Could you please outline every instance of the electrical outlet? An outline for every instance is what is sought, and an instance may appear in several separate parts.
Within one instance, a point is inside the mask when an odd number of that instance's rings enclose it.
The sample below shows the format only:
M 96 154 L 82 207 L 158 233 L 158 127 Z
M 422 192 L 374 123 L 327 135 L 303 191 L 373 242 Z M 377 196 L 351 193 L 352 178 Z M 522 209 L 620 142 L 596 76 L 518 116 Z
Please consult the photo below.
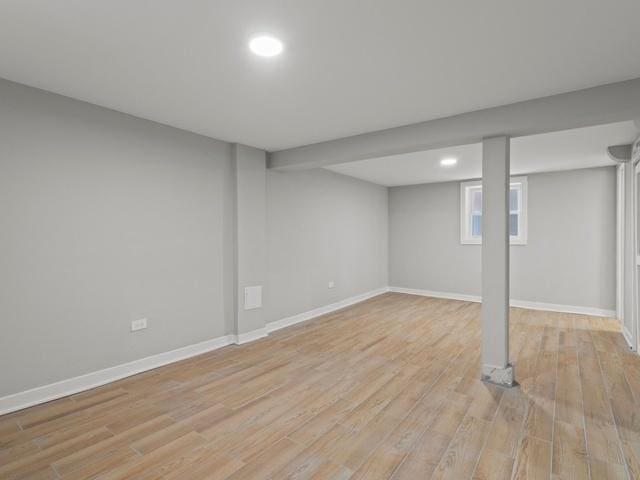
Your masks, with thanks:
M 329 289 L 333 289 L 335 286 L 335 285 L 334 281 L 329 281 L 328 283 L 328 287 Z
M 147 328 L 147 320 L 148 319 L 145 318 L 141 319 L 135 320 L 131 322 L 131 332 L 133 332 Z

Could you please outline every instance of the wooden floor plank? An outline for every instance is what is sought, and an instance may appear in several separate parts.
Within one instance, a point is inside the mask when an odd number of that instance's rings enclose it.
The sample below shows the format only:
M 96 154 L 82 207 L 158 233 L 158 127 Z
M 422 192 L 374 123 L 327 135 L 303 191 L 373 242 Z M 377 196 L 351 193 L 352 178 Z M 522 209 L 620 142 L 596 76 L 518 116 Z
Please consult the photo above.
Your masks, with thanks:
M 475 480 L 507 480 L 511 479 L 514 460 L 513 458 L 490 450 L 484 450 L 475 469 L 472 479 Z
M 513 475 L 513 480 L 537 480 L 548 479 L 550 476 L 551 454 L 551 443 L 531 436 L 527 436 L 523 440 L 516 458 Z
M 554 425 L 552 473 L 559 479 L 572 479 L 589 478 L 589 469 L 584 429 L 565 422 L 556 421 Z
M 450 479 L 470 478 L 474 471 L 487 435 L 490 429 L 490 423 L 484 420 L 468 414 L 463 420 L 458 430 L 452 439 L 447 450 L 444 454 L 433 475 L 432 478 L 437 480 Z

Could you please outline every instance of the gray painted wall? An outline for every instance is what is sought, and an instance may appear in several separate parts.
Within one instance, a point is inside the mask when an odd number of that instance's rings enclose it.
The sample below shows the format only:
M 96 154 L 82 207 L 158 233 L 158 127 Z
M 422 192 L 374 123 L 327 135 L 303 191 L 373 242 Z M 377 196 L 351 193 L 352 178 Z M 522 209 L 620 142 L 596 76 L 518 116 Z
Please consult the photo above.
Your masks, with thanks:
M 0 396 L 224 335 L 233 323 L 233 179 L 231 145 L 5 81 L 0 81 L 0 360 L 1 369 Z M 149 318 L 149 329 L 130 334 L 131 319 Z
M 511 247 L 511 299 L 615 310 L 615 198 L 616 180 L 614 167 L 599 168 L 528 175 L 528 245 Z M 481 292 L 481 246 L 460 244 L 460 182 L 443 183 L 391 188 L 389 194 L 390 282 L 391 286 L 476 295 Z
M 0 79 L 0 321 L 0 365 L 16 367 L 1 369 L 0 397 L 228 334 L 236 330 L 235 282 L 264 283 L 241 272 L 267 257 L 270 274 L 265 283 L 261 322 L 293 315 L 387 285 L 388 249 L 388 189 L 323 170 L 287 173 L 269 172 L 265 186 L 264 153 L 239 145 L 247 161 L 235 162 L 232 145 Z M 265 220 L 265 213 L 270 223 L 266 240 L 248 232 Z M 260 205 L 237 198 L 238 191 L 257 193 L 262 189 Z M 130 334 L 130 321 L 147 317 L 149 329 Z M 236 261 L 236 241 L 242 243 L 244 254 Z M 261 164 L 254 175 L 244 167 Z M 327 289 L 328 280 L 335 281 L 335 289 Z
M 386 188 L 324 170 L 283 172 L 267 171 L 267 204 L 268 280 L 266 290 L 265 315 L 268 322 L 306 311 L 387 285 L 388 247 L 388 197 Z M 328 289 L 328 281 L 335 281 L 335 289 Z

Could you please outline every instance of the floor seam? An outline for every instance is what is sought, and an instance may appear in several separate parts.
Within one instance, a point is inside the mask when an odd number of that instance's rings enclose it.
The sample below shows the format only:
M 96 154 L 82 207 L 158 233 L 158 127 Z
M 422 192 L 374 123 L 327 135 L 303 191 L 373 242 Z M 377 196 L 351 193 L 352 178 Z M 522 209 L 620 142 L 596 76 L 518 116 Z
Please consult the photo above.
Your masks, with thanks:
M 594 344 L 594 349 L 598 363 L 603 384 L 603 387 L 607 396 L 607 402 L 611 416 L 616 432 L 618 439 L 620 451 L 625 469 L 626 474 L 628 479 L 632 479 L 628 465 L 627 459 L 622 447 L 623 440 L 620 434 L 616 419 L 613 410 L 610 399 L 610 396 L 602 368 L 599 351 L 595 347 L 593 340 L 593 335 L 591 330 L 587 330 L 591 339 L 591 343 Z
M 516 472 L 516 467 L 518 466 L 518 462 L 520 455 L 520 448 L 522 444 L 523 440 L 525 436 L 525 429 L 524 427 L 528 418 L 529 413 L 530 409 L 530 398 L 528 395 L 527 400 L 527 404 L 523 420 L 523 423 L 520 434 L 516 449 L 516 454 L 514 458 L 511 475 L 510 478 L 513 480 Z M 537 362 L 541 352 L 542 352 L 542 347 L 543 345 L 542 340 L 544 333 L 544 327 L 542 330 L 538 348 L 536 355 L 536 368 L 537 366 Z
M 576 333 L 575 323 L 575 319 L 572 318 L 571 326 L 572 324 L 573 333 L 576 343 L 576 358 L 578 370 L 578 376 L 580 388 L 580 398 L 582 405 L 582 413 L 583 435 L 584 440 L 585 444 L 585 454 L 587 458 L 587 466 L 588 474 L 590 479 L 592 478 L 591 471 L 591 466 L 588 443 L 586 423 L 584 405 L 584 391 L 582 387 L 582 371 L 580 359 L 580 355 L 577 343 L 578 341 Z

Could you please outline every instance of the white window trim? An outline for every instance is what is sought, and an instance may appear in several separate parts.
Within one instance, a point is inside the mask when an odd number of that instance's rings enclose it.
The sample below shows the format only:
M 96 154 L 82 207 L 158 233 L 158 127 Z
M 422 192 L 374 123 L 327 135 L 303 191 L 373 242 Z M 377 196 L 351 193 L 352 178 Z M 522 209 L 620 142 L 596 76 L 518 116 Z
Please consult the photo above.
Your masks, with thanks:
M 478 245 L 482 244 L 482 238 L 475 237 L 471 236 L 470 229 L 470 222 L 466 221 L 470 218 L 470 202 L 468 202 L 466 193 L 468 188 L 476 187 L 482 185 L 482 180 L 460 182 L 460 232 L 461 244 L 466 245 Z M 510 245 L 526 245 L 528 240 L 528 181 L 526 176 L 520 176 L 518 177 L 511 177 L 510 181 L 510 185 L 521 184 L 521 188 L 520 192 L 521 196 L 519 204 L 520 210 L 518 230 L 519 234 L 517 237 L 510 237 Z

